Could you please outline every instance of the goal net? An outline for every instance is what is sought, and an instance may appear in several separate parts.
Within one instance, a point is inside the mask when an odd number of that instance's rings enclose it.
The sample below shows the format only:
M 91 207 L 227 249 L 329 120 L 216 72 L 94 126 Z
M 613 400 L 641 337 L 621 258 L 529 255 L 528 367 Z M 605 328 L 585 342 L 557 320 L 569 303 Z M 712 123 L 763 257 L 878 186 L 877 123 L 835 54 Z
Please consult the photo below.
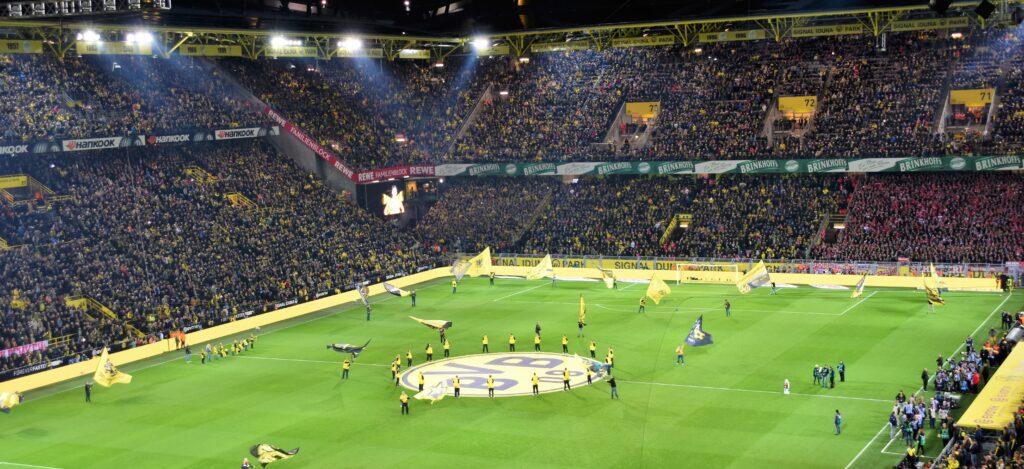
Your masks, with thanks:
M 677 285 L 685 283 L 733 283 L 738 282 L 740 277 L 738 266 L 734 264 L 689 263 L 675 263 Z

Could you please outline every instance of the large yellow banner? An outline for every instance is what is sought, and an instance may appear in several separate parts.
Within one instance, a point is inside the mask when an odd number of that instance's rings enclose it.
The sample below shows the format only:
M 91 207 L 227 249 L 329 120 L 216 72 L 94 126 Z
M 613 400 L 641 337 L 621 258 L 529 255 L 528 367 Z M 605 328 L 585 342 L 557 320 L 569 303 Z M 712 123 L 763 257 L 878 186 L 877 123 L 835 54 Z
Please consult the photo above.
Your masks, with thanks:
M 214 45 L 189 44 L 181 46 L 178 50 L 180 55 L 189 56 L 224 57 L 243 57 L 243 52 L 241 46 L 235 45 Z
M 626 113 L 633 117 L 654 118 L 660 111 L 660 102 L 626 102 Z
M 970 406 L 957 422 L 957 426 L 963 428 L 980 428 L 994 430 L 1004 430 L 1013 421 L 1014 417 L 1024 395 L 1024 347 L 1017 347 L 1011 353 L 981 391 Z
M 783 112 L 790 112 L 800 114 L 812 113 L 815 110 L 817 102 L 816 96 L 812 95 L 808 95 L 806 96 L 787 96 L 779 97 L 778 104 L 778 109 Z
M 75 45 L 75 49 L 79 55 L 97 55 L 101 54 L 120 55 L 152 55 L 152 46 L 149 44 L 127 43 L 121 42 L 98 42 L 76 41 Z
M 0 176 L 0 189 L 14 188 L 23 187 L 27 186 L 27 177 L 23 175 L 17 175 L 13 176 Z
M 991 88 L 982 89 L 950 90 L 950 103 L 954 105 L 965 105 L 969 107 L 980 107 L 992 102 L 995 90 Z
M 36 40 L 0 40 L 0 54 L 22 54 L 20 53 L 37 54 L 42 53 L 43 49 L 42 41 Z

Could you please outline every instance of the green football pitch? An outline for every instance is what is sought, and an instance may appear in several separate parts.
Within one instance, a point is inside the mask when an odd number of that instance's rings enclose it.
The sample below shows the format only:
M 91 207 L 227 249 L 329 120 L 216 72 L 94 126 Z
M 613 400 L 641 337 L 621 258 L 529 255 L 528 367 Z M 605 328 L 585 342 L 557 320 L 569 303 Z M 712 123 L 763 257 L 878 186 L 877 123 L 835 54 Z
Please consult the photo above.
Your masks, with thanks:
M 89 468 L 237 468 L 251 445 L 264 442 L 288 449 L 302 447 L 297 457 L 271 465 L 278 468 L 404 467 L 882 467 L 894 464 L 903 448 L 882 431 L 895 393 L 919 389 L 921 368 L 933 368 L 936 354 L 951 355 L 971 333 L 980 338 L 999 321 L 1000 310 L 1019 311 L 1024 296 L 992 293 L 947 293 L 947 305 L 930 314 L 921 291 L 871 290 L 853 300 L 849 292 L 809 288 L 783 289 L 774 297 L 764 288 L 742 296 L 732 286 L 672 285 L 672 294 L 640 315 L 636 307 L 646 285 L 622 284 L 614 291 L 598 283 L 499 279 L 493 287 L 484 279 L 466 279 L 454 295 L 444 280 L 418 286 L 418 307 L 412 308 L 408 298 L 374 296 L 373 319 L 367 322 L 362 306 L 349 304 L 264 328 L 255 349 L 203 366 L 195 354 L 187 365 L 180 352 L 121 367 L 134 376 L 133 384 L 94 389 L 92 404 L 85 404 L 80 379 L 27 394 L 25 404 L 0 417 L 0 467 Z M 606 381 L 534 397 L 446 398 L 434 404 L 413 400 L 410 415 L 400 415 L 399 396 L 387 366 L 396 354 L 412 350 L 417 365 L 424 361 L 424 345 L 432 342 L 437 360 L 442 355 L 437 333 L 407 318 L 453 320 L 449 334 L 453 356 L 479 355 L 482 334 L 489 334 L 491 353 L 505 352 L 510 331 L 519 338 L 519 350 L 533 350 L 533 325 L 542 323 L 545 352 L 561 353 L 560 336 L 568 335 L 570 352 L 586 356 L 589 340 L 597 341 L 599 359 L 613 346 L 620 400 L 612 400 Z M 714 345 L 687 348 L 686 366 L 675 365 L 675 349 L 684 339 L 698 314 L 704 314 L 704 329 L 714 336 Z M 812 366 L 842 361 L 847 365 L 847 379 L 830 390 L 812 385 Z M 331 342 L 361 343 L 373 339 L 344 382 L 339 375 L 344 356 L 324 347 Z M 585 338 L 577 338 L 577 297 L 581 292 L 589 305 Z M 842 435 L 834 436 L 833 415 L 838 408 L 844 416 Z M 936 438 L 930 438 L 926 456 L 938 453 Z M 722 304 L 727 297 L 732 303 L 732 316 L 726 318 Z M 792 395 L 782 394 L 783 379 L 792 381 Z

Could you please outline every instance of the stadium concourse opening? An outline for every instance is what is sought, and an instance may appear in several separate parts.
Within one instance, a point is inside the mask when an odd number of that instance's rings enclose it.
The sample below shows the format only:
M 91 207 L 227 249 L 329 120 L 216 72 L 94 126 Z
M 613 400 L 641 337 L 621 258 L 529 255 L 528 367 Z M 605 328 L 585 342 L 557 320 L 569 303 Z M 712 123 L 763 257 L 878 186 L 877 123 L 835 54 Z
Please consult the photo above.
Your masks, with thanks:
M 635 467 L 1017 467 L 1024 456 L 1018 340 L 1024 335 L 1024 297 L 1017 290 L 1024 272 L 1024 18 L 1021 2 L 832 2 L 824 13 L 809 2 L 728 2 L 697 8 L 693 2 L 635 0 L 631 3 L 522 1 L 494 7 L 484 0 L 383 2 L 188 2 L 142 2 L 114 15 L 94 1 L 0 4 L 0 468 L 372 467 L 476 465 Z

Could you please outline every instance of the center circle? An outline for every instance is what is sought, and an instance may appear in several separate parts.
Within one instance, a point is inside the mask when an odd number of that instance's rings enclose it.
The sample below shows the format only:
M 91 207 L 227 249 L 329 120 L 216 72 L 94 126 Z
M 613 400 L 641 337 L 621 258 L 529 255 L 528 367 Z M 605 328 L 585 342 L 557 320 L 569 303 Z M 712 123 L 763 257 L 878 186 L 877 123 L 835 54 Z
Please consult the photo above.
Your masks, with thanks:
M 453 379 L 457 375 L 460 381 L 460 397 L 488 397 L 487 379 L 490 375 L 494 381 L 494 397 L 532 396 L 532 377 L 535 372 L 538 377 L 538 393 L 545 393 L 563 391 L 563 372 L 568 368 L 571 388 L 588 385 L 586 369 L 591 366 L 593 371 L 592 382 L 598 382 L 606 376 L 604 365 L 593 359 L 572 355 L 538 352 L 512 352 L 507 353 L 486 353 L 447 358 L 417 365 L 403 372 L 400 379 L 401 386 L 415 391 L 419 390 L 419 373 L 424 374 L 424 389 L 428 389 L 442 381 L 446 382 L 449 396 L 454 395 Z

